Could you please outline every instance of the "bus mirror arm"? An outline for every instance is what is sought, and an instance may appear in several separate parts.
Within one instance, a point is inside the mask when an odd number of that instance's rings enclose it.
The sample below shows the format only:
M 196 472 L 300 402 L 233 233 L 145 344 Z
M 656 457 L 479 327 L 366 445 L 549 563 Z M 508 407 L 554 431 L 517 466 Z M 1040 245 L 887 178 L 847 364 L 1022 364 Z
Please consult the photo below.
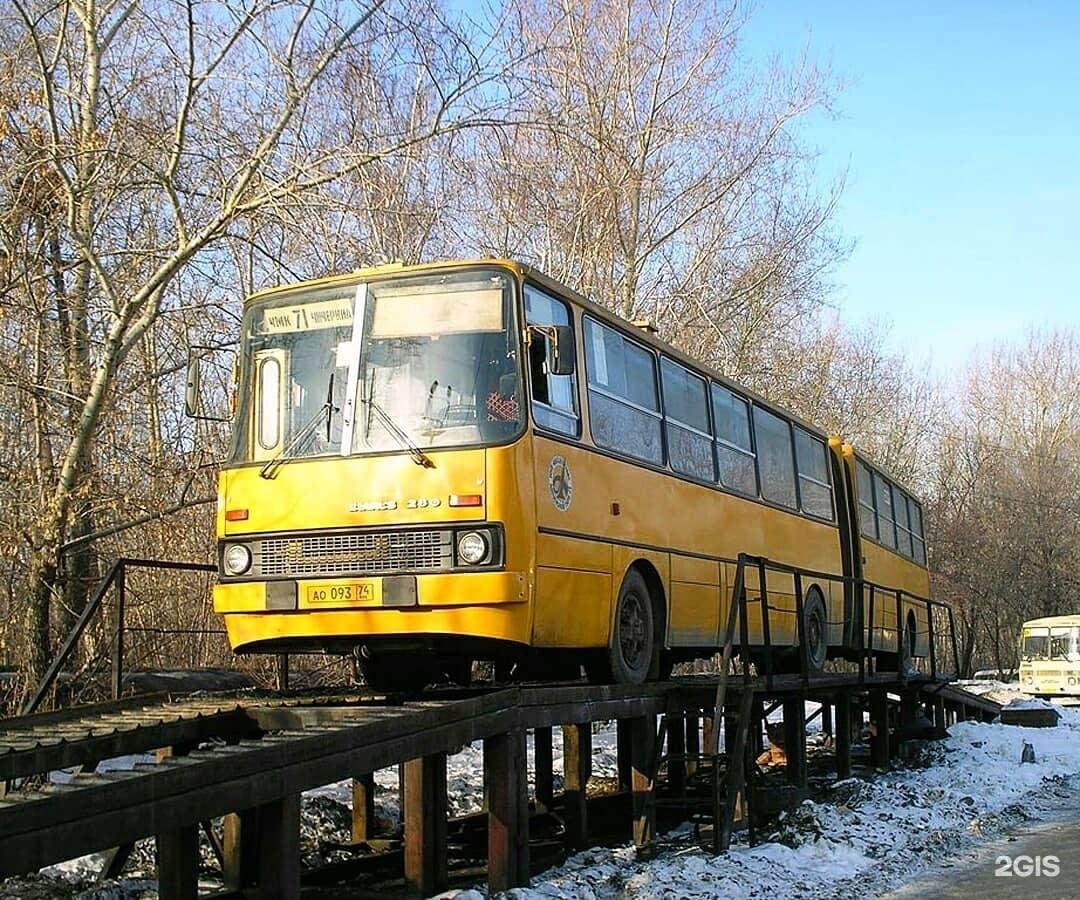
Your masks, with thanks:
M 573 329 L 570 325 L 529 325 L 530 338 L 540 337 L 543 341 L 545 366 L 548 375 L 564 376 L 573 374 L 575 370 L 575 350 Z

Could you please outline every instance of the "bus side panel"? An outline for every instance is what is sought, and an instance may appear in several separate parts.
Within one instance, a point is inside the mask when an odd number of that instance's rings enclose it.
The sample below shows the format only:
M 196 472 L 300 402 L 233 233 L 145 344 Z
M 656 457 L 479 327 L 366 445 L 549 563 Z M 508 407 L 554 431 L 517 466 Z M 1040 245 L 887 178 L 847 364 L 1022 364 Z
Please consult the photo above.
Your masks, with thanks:
M 861 543 L 864 562 L 864 575 L 867 581 L 901 590 L 919 597 L 929 596 L 929 574 L 925 568 L 865 538 Z M 873 631 L 873 648 L 889 652 L 897 649 L 896 593 L 876 590 L 874 600 Z M 905 596 L 901 605 L 901 627 L 910 609 L 915 615 L 918 638 L 916 645 L 916 655 L 926 655 L 928 651 L 928 618 L 925 604 Z M 869 621 L 869 588 L 865 588 L 863 601 L 866 612 L 865 621 Z
M 537 539 L 537 559 L 549 564 L 537 566 L 535 611 L 532 633 L 532 645 L 542 647 L 602 647 L 607 645 L 609 637 L 609 616 L 606 602 L 597 602 L 597 598 L 606 598 L 611 593 L 611 547 L 607 543 L 541 533 Z
M 715 647 L 718 642 L 720 603 L 720 568 L 718 562 L 672 554 L 671 559 L 671 575 L 668 624 L 666 645 L 670 647 L 685 646 Z
M 532 438 L 536 550 L 535 563 L 536 583 L 532 637 L 533 646 L 595 648 L 607 646 L 611 617 L 612 567 L 611 546 L 605 539 L 609 502 L 604 489 L 606 461 L 582 447 L 551 440 L 539 435 Z

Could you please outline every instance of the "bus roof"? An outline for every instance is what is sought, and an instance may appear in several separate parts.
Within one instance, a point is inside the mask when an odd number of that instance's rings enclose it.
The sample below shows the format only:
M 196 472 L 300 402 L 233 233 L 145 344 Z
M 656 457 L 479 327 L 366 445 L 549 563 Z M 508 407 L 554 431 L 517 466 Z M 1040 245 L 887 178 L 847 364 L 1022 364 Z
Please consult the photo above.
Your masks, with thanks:
M 1036 627 L 1080 627 L 1080 614 L 1065 615 L 1045 617 L 1028 620 L 1023 623 L 1023 628 Z
M 485 265 L 507 269 L 523 278 L 530 278 L 554 293 L 569 297 L 591 314 L 635 335 L 637 339 L 663 352 L 690 368 L 695 369 L 755 403 L 776 411 L 808 431 L 826 439 L 831 436 L 826 431 L 688 355 L 683 351 L 632 323 L 530 265 L 506 258 L 489 257 L 473 259 L 448 260 L 407 265 L 399 261 L 357 269 L 345 274 L 321 277 L 260 290 L 248 296 L 245 304 L 301 290 L 351 284 L 370 279 L 402 274 L 413 275 Z M 917 500 L 917 495 L 891 474 L 856 450 L 855 454 Z

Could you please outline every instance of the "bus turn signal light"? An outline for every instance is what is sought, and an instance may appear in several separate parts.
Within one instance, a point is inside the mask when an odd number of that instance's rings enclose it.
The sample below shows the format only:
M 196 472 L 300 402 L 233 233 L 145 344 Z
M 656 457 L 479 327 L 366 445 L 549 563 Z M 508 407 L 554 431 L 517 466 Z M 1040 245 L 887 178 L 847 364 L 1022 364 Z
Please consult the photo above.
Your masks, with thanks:
M 450 495 L 449 502 L 449 507 L 477 507 L 482 506 L 482 495 L 474 494 L 468 495 Z
M 241 521 L 246 521 L 249 517 L 249 509 L 233 509 L 225 511 L 225 520 L 230 522 Z

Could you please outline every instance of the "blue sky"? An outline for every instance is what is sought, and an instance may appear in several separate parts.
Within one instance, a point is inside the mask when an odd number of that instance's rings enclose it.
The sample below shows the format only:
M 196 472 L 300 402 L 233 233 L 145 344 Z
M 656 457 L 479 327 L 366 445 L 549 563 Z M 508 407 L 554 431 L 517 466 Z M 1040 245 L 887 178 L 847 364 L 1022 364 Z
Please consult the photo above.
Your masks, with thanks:
M 837 119 L 818 117 L 802 126 L 803 138 L 820 149 L 823 180 L 849 171 L 836 221 L 844 236 L 857 242 L 852 256 L 836 271 L 837 297 L 846 319 L 884 318 L 892 322 L 892 344 L 945 373 L 965 363 L 974 347 L 1000 340 L 1017 340 L 1031 326 L 1080 326 L 1080 2 L 1003 2 L 999 0 L 923 3 L 761 0 L 744 35 L 744 49 L 757 59 L 771 54 L 793 60 L 808 43 L 812 59 L 830 64 L 843 87 L 836 101 Z

